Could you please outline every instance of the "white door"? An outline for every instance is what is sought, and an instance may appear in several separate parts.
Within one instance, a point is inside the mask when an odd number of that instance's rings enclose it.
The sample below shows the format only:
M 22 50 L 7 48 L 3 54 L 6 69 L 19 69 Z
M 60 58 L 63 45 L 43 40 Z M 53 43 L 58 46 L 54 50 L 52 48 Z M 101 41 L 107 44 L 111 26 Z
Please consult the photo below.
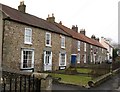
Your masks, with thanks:
M 51 71 L 52 69 L 52 52 L 50 51 L 44 51 L 44 71 Z

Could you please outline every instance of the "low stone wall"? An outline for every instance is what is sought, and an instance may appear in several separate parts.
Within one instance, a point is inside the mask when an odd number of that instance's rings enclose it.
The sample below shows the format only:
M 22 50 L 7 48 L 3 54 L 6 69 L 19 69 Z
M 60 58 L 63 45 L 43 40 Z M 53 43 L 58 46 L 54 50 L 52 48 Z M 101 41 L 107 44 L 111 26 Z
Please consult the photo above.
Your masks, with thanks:
M 99 78 L 98 79 L 89 81 L 87 87 L 89 86 L 90 87 L 94 87 L 99 85 L 104 82 L 110 78 L 115 74 L 120 73 L 120 68 L 119 68 L 115 70 L 102 76 Z

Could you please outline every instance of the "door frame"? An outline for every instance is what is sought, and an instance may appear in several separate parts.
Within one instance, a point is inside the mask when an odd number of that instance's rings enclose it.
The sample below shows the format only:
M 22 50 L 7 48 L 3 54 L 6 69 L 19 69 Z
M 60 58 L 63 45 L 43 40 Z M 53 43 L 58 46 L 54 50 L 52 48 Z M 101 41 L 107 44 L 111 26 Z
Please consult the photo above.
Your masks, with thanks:
M 44 61 L 43 65 L 44 71 L 52 71 L 52 51 L 48 50 L 45 50 L 44 53 L 44 58 L 43 63 Z M 46 52 L 49 51 L 51 53 L 50 56 L 48 55 L 49 56 L 49 60 L 50 60 L 48 65 L 45 64 L 46 56 Z M 47 70 L 47 68 L 48 68 L 48 69 Z

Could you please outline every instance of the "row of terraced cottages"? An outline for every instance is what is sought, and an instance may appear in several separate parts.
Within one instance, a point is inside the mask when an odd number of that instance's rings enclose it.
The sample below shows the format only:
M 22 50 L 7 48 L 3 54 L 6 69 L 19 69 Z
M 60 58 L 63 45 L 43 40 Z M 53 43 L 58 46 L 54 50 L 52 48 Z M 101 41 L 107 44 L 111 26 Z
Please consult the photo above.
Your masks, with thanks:
M 12 8 L 8 6 L 1 4 L 0 5 L 0 58 L 2 62 L 1 64 L 3 69 L 14 69 L 20 71 L 47 71 L 51 71 L 68 68 L 71 64 L 72 59 L 74 59 L 74 56 L 77 56 L 77 63 L 81 66 L 85 64 L 88 64 L 98 62 L 104 62 L 106 58 L 106 49 L 93 37 L 92 39 L 85 36 L 85 30 L 82 30 L 79 34 L 78 31 L 78 27 L 73 25 L 72 29 L 65 27 L 61 22 L 56 24 L 54 15 L 51 16 L 53 17 L 47 16 L 49 17 L 45 20 L 29 14 L 25 12 L 25 7 L 24 2 L 21 2 L 19 6 L 18 5 L 18 10 Z

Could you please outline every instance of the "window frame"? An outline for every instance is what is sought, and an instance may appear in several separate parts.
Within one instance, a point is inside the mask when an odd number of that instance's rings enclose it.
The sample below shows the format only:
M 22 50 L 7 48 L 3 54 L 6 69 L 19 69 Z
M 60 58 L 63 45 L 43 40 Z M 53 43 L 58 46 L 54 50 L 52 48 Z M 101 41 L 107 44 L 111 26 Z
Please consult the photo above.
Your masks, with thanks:
M 66 60 L 67 62 L 66 58 L 67 60 L 66 56 L 67 57 L 66 53 L 61 53 L 59 55 L 59 66 L 66 66 Z M 65 55 L 65 58 L 64 65 L 61 65 L 61 61 L 62 57 L 60 56 L 63 54 Z
M 87 43 L 84 43 L 84 50 L 86 53 L 87 49 L 86 51 L 87 47 Z
M 45 45 L 51 47 L 51 33 L 47 32 L 46 31 L 45 38 Z M 47 39 L 48 41 L 47 36 L 48 34 L 49 36 L 49 44 L 47 44 Z
M 24 44 L 32 44 L 32 28 L 25 28 L 24 37 Z M 27 34 L 28 32 L 29 30 L 29 35 Z M 29 39 L 29 41 L 26 40 Z
M 27 70 L 28 69 L 29 70 L 34 68 L 34 49 L 32 49 L 22 48 L 21 51 L 21 69 L 23 69 Z M 32 53 L 32 57 L 31 61 L 32 59 L 31 63 L 31 67 L 26 67 L 24 68 L 23 66 L 24 62 L 24 58 L 23 54 L 24 56 L 23 52 L 25 51 L 31 51 Z M 28 63 L 28 62 L 27 61 L 27 63 Z
M 65 48 L 65 36 L 61 36 L 61 48 Z
M 80 49 L 81 41 L 78 41 L 78 51 L 80 51 Z

